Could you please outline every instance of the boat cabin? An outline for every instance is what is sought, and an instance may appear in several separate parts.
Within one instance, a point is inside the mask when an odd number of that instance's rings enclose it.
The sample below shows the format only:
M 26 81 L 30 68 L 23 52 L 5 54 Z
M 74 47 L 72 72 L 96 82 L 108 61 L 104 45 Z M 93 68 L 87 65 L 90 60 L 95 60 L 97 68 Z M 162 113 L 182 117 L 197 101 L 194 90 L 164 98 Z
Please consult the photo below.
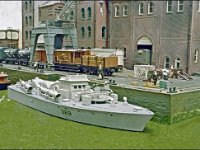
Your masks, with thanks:
M 80 97 L 79 93 L 81 93 L 87 90 L 88 90 L 89 86 L 88 82 L 89 80 L 87 79 L 87 75 L 67 75 L 69 76 L 62 77 L 60 78 L 59 83 L 59 89 L 60 87 L 59 92 L 60 92 L 62 96 L 64 96 L 65 99 L 73 99 L 77 100 L 81 98 Z

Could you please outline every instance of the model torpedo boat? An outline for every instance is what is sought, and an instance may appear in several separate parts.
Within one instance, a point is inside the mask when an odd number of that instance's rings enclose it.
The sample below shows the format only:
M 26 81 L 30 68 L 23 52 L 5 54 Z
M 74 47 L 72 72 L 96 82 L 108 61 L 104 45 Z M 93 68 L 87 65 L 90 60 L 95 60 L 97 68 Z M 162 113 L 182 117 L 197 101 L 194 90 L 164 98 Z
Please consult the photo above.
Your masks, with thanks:
M 44 80 L 37 78 L 27 81 L 19 81 L 17 84 L 8 86 L 8 97 L 18 102 L 35 109 L 46 113 L 51 115 L 78 122 L 88 124 L 111 128 L 128 130 L 135 131 L 143 131 L 145 127 L 149 120 L 153 117 L 154 113 L 147 109 L 136 105 L 129 104 L 126 97 L 123 98 L 123 102 L 118 100 L 118 95 L 114 93 L 110 88 L 108 83 L 102 86 L 90 86 L 88 81 L 87 75 L 68 75 L 60 78 L 60 80 L 53 82 Z

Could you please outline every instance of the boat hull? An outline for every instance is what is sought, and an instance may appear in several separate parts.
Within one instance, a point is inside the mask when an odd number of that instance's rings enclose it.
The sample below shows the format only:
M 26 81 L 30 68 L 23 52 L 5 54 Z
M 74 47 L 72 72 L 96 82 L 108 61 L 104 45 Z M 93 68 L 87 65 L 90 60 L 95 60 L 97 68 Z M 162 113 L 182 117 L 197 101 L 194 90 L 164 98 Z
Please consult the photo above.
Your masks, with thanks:
M 10 83 L 0 83 L 0 90 L 6 90 L 8 86 Z
M 94 125 L 111 128 L 127 130 L 136 131 L 143 131 L 148 121 L 152 118 L 153 114 L 152 115 L 140 114 L 134 114 L 118 113 L 112 112 L 98 111 L 79 108 L 64 105 L 60 103 L 53 102 L 48 100 L 42 100 L 35 96 L 21 92 L 17 88 L 13 86 L 9 86 L 8 89 L 8 97 L 13 100 L 30 107 L 45 113 L 65 119 L 83 123 L 88 124 Z

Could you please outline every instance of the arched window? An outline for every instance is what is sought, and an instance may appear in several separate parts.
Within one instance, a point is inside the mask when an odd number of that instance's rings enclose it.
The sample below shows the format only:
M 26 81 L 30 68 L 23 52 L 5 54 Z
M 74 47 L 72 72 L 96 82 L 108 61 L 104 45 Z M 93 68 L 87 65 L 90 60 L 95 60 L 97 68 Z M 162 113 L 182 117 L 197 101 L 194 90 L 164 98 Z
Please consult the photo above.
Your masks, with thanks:
M 70 20 L 73 20 L 74 18 L 74 12 L 72 10 L 70 13 Z
M 31 26 L 32 22 L 32 16 L 29 16 L 29 23 Z
M 25 4 L 25 8 L 27 11 L 28 7 L 28 2 L 26 0 Z
M 184 8 L 184 1 L 182 0 L 178 0 L 178 12 L 183 12 Z
M 31 37 L 32 31 L 29 31 L 29 34 L 31 40 Z
M 128 14 L 128 7 L 125 3 L 125 5 L 123 5 L 123 16 L 127 16 Z
M 119 6 L 117 4 L 114 8 L 115 13 L 115 17 L 119 17 Z
M 81 37 L 84 38 L 85 36 L 85 28 L 83 27 L 81 27 Z
M 154 3 L 150 1 L 149 3 L 148 1 L 148 14 L 153 14 L 153 7 Z
M 178 69 L 180 68 L 180 64 L 181 62 L 180 58 L 176 58 L 175 61 L 175 68 Z
M 200 12 L 200 0 L 198 0 L 197 3 L 197 11 Z
M 169 69 L 170 67 L 170 58 L 169 57 L 165 57 L 164 62 L 164 67 L 165 69 Z
M 102 38 L 106 38 L 106 27 L 104 27 L 106 26 L 102 27 Z
M 88 7 L 88 19 L 91 19 L 91 7 Z
M 28 31 L 26 31 L 26 39 L 28 39 Z
M 91 37 L 91 28 L 92 27 L 88 26 L 88 37 Z
M 125 48 L 123 48 L 124 52 L 124 58 L 128 57 L 127 56 L 127 49 Z
M 28 24 L 28 17 L 27 16 L 25 17 L 26 25 Z
M 167 6 L 166 11 L 168 13 L 172 12 L 172 7 L 173 1 L 172 0 L 168 0 L 167 2 Z
M 83 7 L 81 10 L 82 19 L 85 19 L 85 9 Z
M 139 15 L 143 15 L 144 11 L 144 5 L 141 1 L 139 4 L 138 10 L 139 8 L 138 13 Z
M 199 49 L 195 49 L 194 58 L 194 62 L 197 63 L 198 61 L 198 57 Z

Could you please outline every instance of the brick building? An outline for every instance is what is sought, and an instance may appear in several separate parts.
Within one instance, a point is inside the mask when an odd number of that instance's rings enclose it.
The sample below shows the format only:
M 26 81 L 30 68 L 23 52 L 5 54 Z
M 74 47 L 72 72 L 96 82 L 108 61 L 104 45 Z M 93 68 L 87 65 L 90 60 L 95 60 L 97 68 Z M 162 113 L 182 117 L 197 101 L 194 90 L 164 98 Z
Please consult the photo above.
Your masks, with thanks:
M 76 7 L 75 12 L 71 15 L 76 23 L 79 48 L 117 48 L 124 49 L 126 58 L 125 63 L 125 68 L 133 69 L 134 64 L 135 54 L 138 50 L 146 50 L 150 53 L 149 57 L 150 63 L 160 68 L 169 68 L 172 64 L 176 68 L 181 68 L 188 73 L 199 72 L 200 70 L 200 62 L 199 57 L 200 41 L 200 20 L 198 19 L 200 15 L 200 1 L 185 1 L 181 0 L 175 1 L 170 0 L 168 1 L 130 1 L 126 0 L 116 1 L 111 1 L 106 0 L 102 1 L 78 1 Z
M 19 30 L 12 29 L 9 29 L 5 30 L 0 30 L 0 47 L 4 47 L 15 48 L 19 48 Z
M 28 0 L 24 0 L 26 1 L 22 1 L 22 46 L 23 48 L 28 47 L 30 47 L 30 43 L 31 33 L 32 28 L 38 25 L 39 21 L 39 6 L 45 3 L 47 3 L 47 1 L 40 1 Z

